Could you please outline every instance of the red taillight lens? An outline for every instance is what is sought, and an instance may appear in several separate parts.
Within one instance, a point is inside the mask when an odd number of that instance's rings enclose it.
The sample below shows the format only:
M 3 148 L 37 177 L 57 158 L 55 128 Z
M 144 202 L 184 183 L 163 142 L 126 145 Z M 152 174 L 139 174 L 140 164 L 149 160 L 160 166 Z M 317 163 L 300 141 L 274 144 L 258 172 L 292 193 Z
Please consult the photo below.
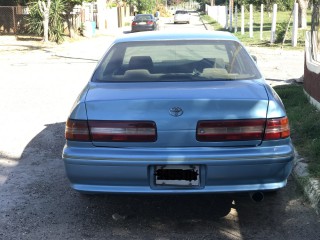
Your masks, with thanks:
M 149 121 L 89 121 L 89 124 L 91 135 L 93 141 L 112 142 L 152 142 L 156 141 L 157 137 L 156 128 L 156 123 Z
M 264 140 L 270 140 L 281 139 L 286 138 L 290 136 L 290 131 L 289 122 L 287 117 L 282 117 L 284 118 L 272 119 L 267 120 L 266 128 L 265 133 Z
M 197 129 L 197 135 L 196 137 L 198 141 L 210 141 L 214 142 L 219 141 L 229 141 L 262 140 L 265 124 L 265 119 L 256 119 L 254 120 L 241 120 L 203 121 L 198 122 Z
M 88 125 L 86 120 L 76 120 L 68 119 L 65 130 L 65 137 L 67 140 L 76 141 L 90 141 L 90 137 Z
M 136 26 L 137 24 L 137 22 L 132 22 L 132 26 Z

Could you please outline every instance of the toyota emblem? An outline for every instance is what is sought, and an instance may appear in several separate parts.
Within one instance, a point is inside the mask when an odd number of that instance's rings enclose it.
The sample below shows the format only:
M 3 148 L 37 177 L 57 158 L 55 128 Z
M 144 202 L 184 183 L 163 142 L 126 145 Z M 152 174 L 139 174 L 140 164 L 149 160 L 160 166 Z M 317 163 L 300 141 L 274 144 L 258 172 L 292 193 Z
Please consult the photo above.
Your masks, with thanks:
M 172 107 L 169 111 L 170 115 L 175 116 L 173 117 L 178 117 L 182 115 L 183 114 L 183 110 L 179 107 Z

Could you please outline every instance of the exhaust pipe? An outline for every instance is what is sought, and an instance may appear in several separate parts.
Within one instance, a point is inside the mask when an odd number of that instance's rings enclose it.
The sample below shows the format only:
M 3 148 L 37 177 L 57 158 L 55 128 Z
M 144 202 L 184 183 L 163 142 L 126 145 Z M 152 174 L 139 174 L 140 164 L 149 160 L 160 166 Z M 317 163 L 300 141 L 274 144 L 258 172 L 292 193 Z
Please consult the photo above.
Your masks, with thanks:
M 257 202 L 262 202 L 264 199 L 264 193 L 262 192 L 252 192 L 251 194 L 250 192 L 250 197 L 254 202 L 259 203 Z

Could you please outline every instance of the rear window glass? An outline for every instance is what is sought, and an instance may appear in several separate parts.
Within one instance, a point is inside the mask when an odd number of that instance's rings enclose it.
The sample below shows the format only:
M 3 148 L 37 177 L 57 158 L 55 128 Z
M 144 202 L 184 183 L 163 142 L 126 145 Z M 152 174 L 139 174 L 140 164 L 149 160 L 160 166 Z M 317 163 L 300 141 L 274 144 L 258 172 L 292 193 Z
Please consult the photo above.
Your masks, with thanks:
M 177 10 L 175 14 L 187 14 L 189 12 L 185 11 L 178 10 L 178 12 Z
M 151 20 L 153 18 L 152 15 L 139 15 L 135 16 L 134 20 L 136 21 L 140 21 Z
M 220 41 L 216 40 L 190 41 L 182 41 L 168 41 L 138 42 L 118 43 L 113 46 L 99 64 L 92 81 L 113 82 L 161 81 L 196 81 L 233 80 L 254 79 L 261 78 L 260 74 L 248 53 L 243 49 L 242 45 L 235 41 Z

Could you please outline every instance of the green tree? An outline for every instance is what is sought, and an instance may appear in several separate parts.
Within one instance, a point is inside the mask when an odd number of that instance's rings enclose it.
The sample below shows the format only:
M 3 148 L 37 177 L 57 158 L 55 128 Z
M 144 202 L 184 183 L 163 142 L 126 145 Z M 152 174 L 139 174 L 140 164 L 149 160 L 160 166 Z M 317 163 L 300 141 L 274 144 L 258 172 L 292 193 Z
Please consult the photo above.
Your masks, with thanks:
M 50 32 L 51 40 L 56 41 L 54 42 L 60 43 L 64 40 L 63 35 L 64 37 L 64 20 L 65 4 L 67 0 L 53 0 L 51 4 L 50 21 Z
M 153 13 L 155 11 L 156 5 L 156 0 L 127 0 L 126 2 L 131 5 L 137 7 L 138 13 Z
M 317 45 L 318 53 L 320 53 L 320 1 L 318 0 L 313 0 L 313 9 L 312 13 L 311 28 L 312 34 L 317 34 Z
M 29 7 L 30 9 L 30 13 L 26 20 L 27 22 L 27 31 L 30 33 L 35 34 L 40 36 L 44 36 L 44 41 L 48 41 L 48 39 L 55 42 L 59 43 L 63 41 L 64 28 L 63 27 L 64 17 L 65 7 L 64 9 L 65 4 L 65 0 L 47 0 L 47 2 L 42 1 L 38 0 L 39 1 L 32 2 Z

